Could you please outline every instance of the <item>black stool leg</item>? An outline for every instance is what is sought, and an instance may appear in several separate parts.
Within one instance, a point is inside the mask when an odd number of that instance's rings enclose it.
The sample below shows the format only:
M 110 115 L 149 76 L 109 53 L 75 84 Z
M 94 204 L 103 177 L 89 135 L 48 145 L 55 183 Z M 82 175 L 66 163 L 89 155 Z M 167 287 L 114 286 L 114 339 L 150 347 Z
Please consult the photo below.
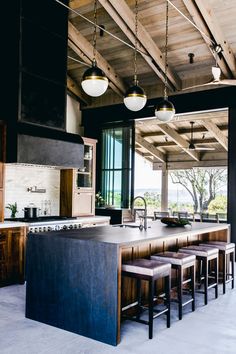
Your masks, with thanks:
M 140 317 L 141 311 L 141 279 L 137 278 L 137 296 L 138 306 L 137 319 L 141 318 Z
M 226 292 L 226 278 L 227 268 L 226 270 L 227 266 L 227 257 L 224 251 L 222 255 L 223 261 L 223 294 L 227 293 Z
M 205 305 L 207 305 L 208 301 L 208 261 L 206 258 L 203 262 L 204 268 L 204 297 Z
M 193 266 L 190 267 L 191 284 L 191 293 L 193 301 L 192 302 L 192 311 L 195 311 L 195 267 Z
M 232 278 L 232 283 L 231 281 L 232 285 L 232 290 L 234 287 L 234 268 L 235 256 L 235 252 L 232 252 L 231 255 L 231 260 L 232 266 L 231 264 L 232 272 L 231 270 Z
M 214 265 L 215 279 L 216 284 L 215 289 L 215 298 L 218 298 L 218 268 L 219 270 L 218 263 L 218 257 L 216 257 L 214 261 Z
M 165 278 L 165 291 L 167 302 L 167 309 L 168 307 L 167 316 L 167 328 L 170 328 L 170 299 L 171 283 L 171 275 L 170 275 L 166 277 Z
M 154 286 L 155 282 L 151 279 L 150 281 L 149 279 L 149 339 L 152 339 L 153 337 L 153 304 L 154 290 Z
M 183 319 L 182 318 L 182 291 L 183 275 L 183 271 L 181 266 L 179 266 L 178 269 L 178 304 L 179 316 L 179 320 Z

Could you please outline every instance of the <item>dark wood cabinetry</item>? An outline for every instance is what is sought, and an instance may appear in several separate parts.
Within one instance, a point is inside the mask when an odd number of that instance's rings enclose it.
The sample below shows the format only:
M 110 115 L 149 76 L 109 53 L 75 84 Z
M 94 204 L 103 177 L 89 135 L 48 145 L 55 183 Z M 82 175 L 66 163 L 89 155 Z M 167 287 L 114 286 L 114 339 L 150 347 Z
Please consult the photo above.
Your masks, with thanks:
M 0 286 L 15 284 L 24 282 L 24 275 L 25 253 L 25 245 L 26 231 L 25 227 L 16 227 L 14 228 L 6 228 L 0 229 Z

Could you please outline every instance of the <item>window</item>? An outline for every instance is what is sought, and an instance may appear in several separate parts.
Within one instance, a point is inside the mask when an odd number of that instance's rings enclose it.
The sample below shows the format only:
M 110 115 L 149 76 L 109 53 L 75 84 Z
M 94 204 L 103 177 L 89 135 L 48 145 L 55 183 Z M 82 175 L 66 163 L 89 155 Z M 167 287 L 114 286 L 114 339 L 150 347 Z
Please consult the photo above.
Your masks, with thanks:
M 132 149 L 132 127 L 117 127 L 113 128 L 103 129 L 102 134 L 102 182 L 101 191 L 106 204 L 125 208 L 129 207 L 131 197 L 132 169 L 133 158 Z

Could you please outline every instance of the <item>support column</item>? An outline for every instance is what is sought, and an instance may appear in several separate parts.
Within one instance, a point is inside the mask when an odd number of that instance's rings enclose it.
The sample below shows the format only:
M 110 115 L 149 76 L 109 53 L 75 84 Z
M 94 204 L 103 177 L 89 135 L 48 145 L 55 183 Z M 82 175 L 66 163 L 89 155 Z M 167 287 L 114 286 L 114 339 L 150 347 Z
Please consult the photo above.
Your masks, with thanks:
M 162 179 L 161 196 L 161 211 L 167 211 L 168 209 L 168 171 L 165 163 L 163 163 L 162 172 Z

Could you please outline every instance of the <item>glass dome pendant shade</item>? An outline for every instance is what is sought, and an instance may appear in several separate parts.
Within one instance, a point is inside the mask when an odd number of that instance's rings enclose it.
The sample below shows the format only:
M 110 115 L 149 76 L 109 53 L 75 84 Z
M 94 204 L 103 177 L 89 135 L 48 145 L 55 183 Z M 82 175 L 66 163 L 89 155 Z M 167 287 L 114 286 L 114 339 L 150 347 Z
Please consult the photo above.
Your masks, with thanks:
M 88 96 L 96 97 L 100 96 L 106 92 L 108 85 L 108 80 L 103 71 L 98 67 L 97 68 L 96 62 L 94 59 L 93 62 L 92 67 L 86 70 L 83 75 L 81 85 L 86 94 L 90 95 Z
M 175 109 L 173 104 L 169 101 L 167 96 L 163 98 L 163 100 L 158 104 L 157 105 L 155 111 L 155 115 L 160 121 L 167 122 L 171 120 L 174 117 L 175 113 Z
M 138 86 L 138 81 L 135 79 L 134 78 L 134 83 L 126 92 L 124 99 L 124 103 L 127 108 L 132 111 L 138 111 L 142 109 L 145 105 L 147 101 L 147 97 L 142 87 Z

